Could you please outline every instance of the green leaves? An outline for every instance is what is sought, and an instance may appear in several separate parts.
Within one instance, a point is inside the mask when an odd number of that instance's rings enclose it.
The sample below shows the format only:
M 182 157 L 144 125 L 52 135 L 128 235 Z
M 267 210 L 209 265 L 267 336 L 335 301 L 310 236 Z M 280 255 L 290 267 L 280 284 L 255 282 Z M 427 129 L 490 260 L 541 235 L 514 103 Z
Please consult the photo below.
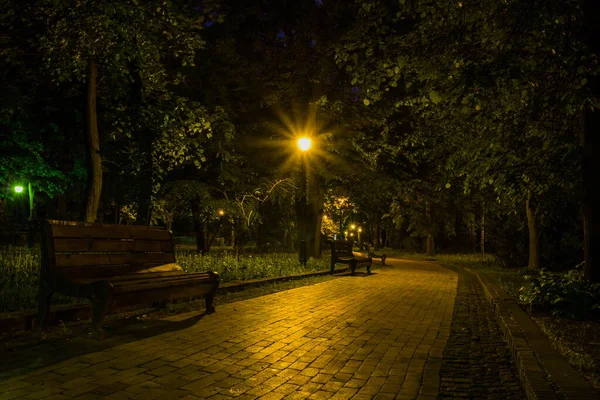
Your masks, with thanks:
M 438 104 L 442 99 L 438 92 L 434 91 L 436 90 L 431 90 L 429 93 L 429 97 L 433 103 Z

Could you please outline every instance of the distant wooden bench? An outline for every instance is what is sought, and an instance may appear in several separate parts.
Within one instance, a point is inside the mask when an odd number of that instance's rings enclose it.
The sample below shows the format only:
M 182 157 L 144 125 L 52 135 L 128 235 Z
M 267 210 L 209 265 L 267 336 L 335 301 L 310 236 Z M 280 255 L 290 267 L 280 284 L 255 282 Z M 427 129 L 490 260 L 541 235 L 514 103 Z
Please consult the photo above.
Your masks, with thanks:
M 116 225 L 62 221 L 43 220 L 41 224 L 41 264 L 39 286 L 39 303 L 37 324 L 40 329 L 49 313 L 51 295 L 58 292 L 70 296 L 89 298 L 92 306 L 92 326 L 94 331 L 100 331 L 105 315 L 119 307 L 180 298 L 189 298 L 204 295 L 207 312 L 215 312 L 213 301 L 220 282 L 218 274 L 214 272 L 186 273 L 175 263 L 175 249 L 172 233 L 168 230 L 156 227 Z
M 382 253 L 383 254 L 376 254 L 376 250 L 375 249 L 371 244 L 365 242 L 365 246 L 367 250 L 368 254 L 369 257 L 374 258 L 380 258 L 381 260 L 382 265 L 386 265 L 385 262 L 387 258 L 386 254 Z
M 330 241 L 331 251 L 331 273 L 334 273 L 334 268 L 336 263 L 346 264 L 350 266 L 351 273 L 354 274 L 358 265 L 366 264 L 367 268 L 367 272 L 371 273 L 372 257 L 361 257 L 354 255 L 352 249 L 353 245 L 353 241 Z

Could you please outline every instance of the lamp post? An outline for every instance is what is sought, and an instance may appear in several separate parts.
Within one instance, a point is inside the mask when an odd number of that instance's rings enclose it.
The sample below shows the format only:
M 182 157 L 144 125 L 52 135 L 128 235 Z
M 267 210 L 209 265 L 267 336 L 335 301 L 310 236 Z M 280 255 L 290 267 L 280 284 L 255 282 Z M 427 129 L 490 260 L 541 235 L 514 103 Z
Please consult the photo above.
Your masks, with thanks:
M 307 262 L 307 227 L 308 223 L 307 218 L 307 179 L 306 156 L 306 152 L 311 148 L 311 139 L 307 137 L 302 137 L 298 139 L 297 144 L 301 152 L 300 188 L 301 194 L 301 205 L 302 211 L 301 213 L 303 224 L 300 234 L 299 253 L 299 262 L 305 266 Z
M 34 225 L 35 221 L 34 220 L 34 191 L 32 187 L 31 182 L 28 182 L 28 196 L 29 214 L 27 222 L 27 236 L 28 246 L 31 248 L 33 245 L 33 232 L 35 228 Z M 20 195 L 24 190 L 23 186 L 17 184 L 14 188 L 15 192 Z
M 344 240 L 343 223 L 343 210 L 345 199 L 343 198 L 339 198 L 335 200 L 337 200 L 339 207 L 339 226 L 340 240 Z
M 359 245 L 359 248 L 362 252 L 363 248 L 363 245 L 361 239 L 362 228 L 358 226 L 357 233 Z
M 219 220 L 219 224 L 218 226 L 216 235 L 219 235 L 222 225 L 223 218 L 225 214 L 225 211 L 221 209 L 219 211 L 218 209 Z M 219 245 L 222 245 L 221 241 L 224 239 L 221 237 L 219 237 Z
M 34 191 L 30 182 L 28 184 L 28 195 L 29 215 L 28 219 L 30 222 L 33 218 L 34 204 L 33 205 L 34 195 Z M 17 194 L 21 194 L 24 190 L 24 187 L 20 185 L 15 185 L 14 190 Z

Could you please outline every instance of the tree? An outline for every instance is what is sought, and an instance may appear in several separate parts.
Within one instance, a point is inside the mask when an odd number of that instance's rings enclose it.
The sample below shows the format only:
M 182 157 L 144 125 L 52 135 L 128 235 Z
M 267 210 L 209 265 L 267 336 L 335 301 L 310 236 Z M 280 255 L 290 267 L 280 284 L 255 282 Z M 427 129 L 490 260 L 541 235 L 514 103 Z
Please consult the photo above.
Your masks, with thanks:
M 45 26 L 45 33 L 38 40 L 49 70 L 56 82 L 87 82 L 88 191 L 85 220 L 96 220 L 102 182 L 102 161 L 100 157 L 96 99 L 100 90 L 106 120 L 104 124 L 107 137 L 125 136 L 139 144 L 138 160 L 140 178 L 137 222 L 150 223 L 152 197 L 156 190 L 155 186 L 169 169 L 192 157 L 200 165 L 202 156 L 197 145 L 199 135 L 210 137 L 210 125 L 206 110 L 198 104 L 176 95 L 172 87 L 183 84 L 183 75 L 174 68 L 193 66 L 195 53 L 204 46 L 199 34 L 203 28 L 204 10 L 197 10 L 182 2 L 167 2 L 161 1 L 115 3 L 104 1 L 77 0 L 58 2 L 47 0 L 38 5 L 37 16 Z M 98 73 L 104 86 L 96 88 Z
M 466 189 L 490 184 L 503 197 L 510 195 L 522 205 L 527 199 L 532 248 L 531 267 L 538 267 L 535 243 L 537 213 L 530 207 L 557 186 L 574 189 L 577 166 L 577 110 L 587 92 L 587 83 L 593 70 L 593 62 L 577 35 L 577 26 L 581 26 L 581 12 L 576 1 L 503 2 L 492 0 L 474 3 L 427 1 L 395 3 L 365 0 L 359 2 L 359 24 L 345 36 L 336 53 L 338 65 L 351 72 L 366 104 L 394 98 L 398 107 L 408 107 L 415 121 L 410 139 L 418 143 L 435 132 L 444 131 L 445 144 L 453 147 L 452 156 L 447 159 L 446 167 L 458 176 L 465 175 Z

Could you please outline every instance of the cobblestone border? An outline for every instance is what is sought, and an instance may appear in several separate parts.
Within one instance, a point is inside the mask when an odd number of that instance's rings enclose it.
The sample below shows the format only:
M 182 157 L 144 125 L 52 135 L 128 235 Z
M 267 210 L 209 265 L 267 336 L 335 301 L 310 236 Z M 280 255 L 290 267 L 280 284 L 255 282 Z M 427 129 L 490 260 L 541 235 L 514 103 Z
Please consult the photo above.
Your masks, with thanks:
M 468 271 L 476 275 L 484 290 L 485 295 L 492 307 L 492 312 L 503 332 L 504 340 L 508 343 L 513 359 L 517 366 L 520 378 L 529 400 L 537 399 L 594 400 L 600 398 L 600 394 L 553 348 L 549 340 L 539 327 L 520 306 L 515 300 L 509 297 L 499 285 L 478 273 L 465 268 Z
M 218 294 L 241 291 L 262 285 L 300 279 L 310 277 L 322 276 L 330 274 L 330 269 L 280 277 L 266 278 L 244 281 L 231 282 L 220 285 Z M 64 323 L 91 318 L 91 306 L 85 302 L 76 304 L 53 306 L 47 320 L 47 325 L 56 325 L 61 321 Z M 31 309 L 20 312 L 6 313 L 0 315 L 0 334 L 6 334 L 18 331 L 31 330 L 35 327 L 35 319 L 37 315 L 37 310 Z M 139 305 L 118 311 L 123 312 L 134 311 L 138 309 L 147 308 L 147 305 Z M 349 268 L 339 268 L 334 270 L 334 274 L 347 272 Z

